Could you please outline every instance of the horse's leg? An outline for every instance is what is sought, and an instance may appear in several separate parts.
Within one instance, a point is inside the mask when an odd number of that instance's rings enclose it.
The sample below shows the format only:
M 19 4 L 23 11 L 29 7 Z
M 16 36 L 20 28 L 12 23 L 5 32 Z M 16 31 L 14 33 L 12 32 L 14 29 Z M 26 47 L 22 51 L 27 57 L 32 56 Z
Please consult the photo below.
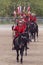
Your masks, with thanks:
M 32 40 L 34 36 L 33 33 L 34 32 L 31 32 L 31 38 Z
M 37 28 L 37 40 L 38 38 L 38 26 Z
M 16 50 L 17 54 L 17 62 L 19 62 L 19 50 Z
M 34 43 L 36 41 L 35 36 L 35 32 L 34 35 Z
M 38 40 L 38 30 L 37 32 L 37 42 Z
M 29 42 L 27 43 L 32 42 L 32 34 L 33 33 L 29 32 Z
M 38 26 L 37 24 L 36 28 L 37 40 L 38 42 Z
M 24 49 L 23 46 L 20 50 L 20 53 L 21 57 L 20 62 L 23 63 L 23 53 Z
M 25 45 L 25 54 L 27 57 L 27 42 Z

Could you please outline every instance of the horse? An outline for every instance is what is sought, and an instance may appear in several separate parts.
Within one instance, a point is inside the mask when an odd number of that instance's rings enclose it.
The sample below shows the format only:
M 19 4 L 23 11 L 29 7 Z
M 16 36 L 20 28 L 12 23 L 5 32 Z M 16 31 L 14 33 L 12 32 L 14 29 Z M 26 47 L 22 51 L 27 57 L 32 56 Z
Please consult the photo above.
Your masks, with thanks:
M 36 40 L 36 35 L 38 40 L 38 25 L 33 22 L 31 22 L 29 26 L 30 38 L 32 39 L 33 37 L 35 43 Z
M 28 36 L 27 32 L 25 32 L 21 34 L 14 40 L 13 38 L 13 44 L 15 45 L 15 49 L 17 53 L 17 62 L 19 62 L 19 50 L 20 52 L 21 57 L 20 62 L 23 63 L 23 59 L 24 50 L 25 48 L 27 54 L 27 43 L 28 39 L 27 41 Z

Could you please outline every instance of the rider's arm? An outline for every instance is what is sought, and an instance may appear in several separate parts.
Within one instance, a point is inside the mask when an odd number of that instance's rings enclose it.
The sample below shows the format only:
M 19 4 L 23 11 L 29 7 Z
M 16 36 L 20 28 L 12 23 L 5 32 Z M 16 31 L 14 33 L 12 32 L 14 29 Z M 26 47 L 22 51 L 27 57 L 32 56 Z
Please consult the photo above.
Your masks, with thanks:
M 13 28 L 14 31 L 18 31 L 18 27 L 17 26 Z

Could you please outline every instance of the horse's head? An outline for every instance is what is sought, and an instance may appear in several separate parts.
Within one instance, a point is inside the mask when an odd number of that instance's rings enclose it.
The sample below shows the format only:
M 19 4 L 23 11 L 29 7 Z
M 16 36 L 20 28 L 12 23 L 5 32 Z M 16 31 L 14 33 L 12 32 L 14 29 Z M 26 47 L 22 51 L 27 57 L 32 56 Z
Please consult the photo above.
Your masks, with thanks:
M 32 22 L 29 27 L 30 27 L 30 30 L 35 30 L 36 28 L 36 24 Z
M 28 34 L 27 32 L 23 32 L 25 33 L 21 34 L 21 42 L 24 44 L 27 42 Z

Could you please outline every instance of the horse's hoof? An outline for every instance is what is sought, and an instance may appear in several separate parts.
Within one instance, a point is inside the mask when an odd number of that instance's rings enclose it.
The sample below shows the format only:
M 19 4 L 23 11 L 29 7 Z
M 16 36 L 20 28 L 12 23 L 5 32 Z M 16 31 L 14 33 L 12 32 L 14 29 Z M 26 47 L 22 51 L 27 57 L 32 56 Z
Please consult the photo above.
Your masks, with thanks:
M 17 59 L 17 62 L 19 62 L 19 59 Z
M 16 61 L 19 62 L 19 60 Z
M 27 56 L 27 53 L 25 53 L 25 56 Z
M 29 49 L 28 46 L 27 49 Z
M 15 50 L 15 48 L 12 48 L 12 50 Z
M 23 61 L 21 58 L 21 63 L 22 65 Z

